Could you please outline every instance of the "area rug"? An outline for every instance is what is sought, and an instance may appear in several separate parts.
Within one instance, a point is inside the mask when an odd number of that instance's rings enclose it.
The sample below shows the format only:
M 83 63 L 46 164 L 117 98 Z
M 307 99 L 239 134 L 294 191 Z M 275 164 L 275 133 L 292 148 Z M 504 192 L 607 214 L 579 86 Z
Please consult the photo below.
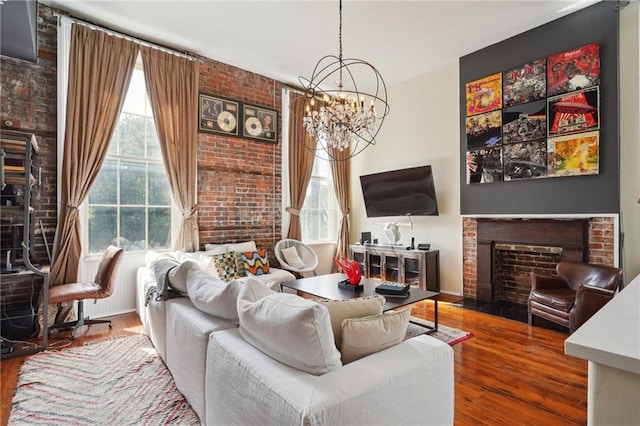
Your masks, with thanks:
M 440 324 L 438 324 L 438 330 L 430 334 L 430 336 L 434 337 L 452 346 L 465 340 L 471 338 L 474 334 Z M 427 332 L 429 330 L 417 324 L 427 325 L 433 328 L 433 322 L 412 316 L 407 330 L 406 338 L 410 338 Z
M 132 335 L 54 352 L 49 351 L 34 355 L 26 359 L 21 369 L 8 424 L 12 426 L 25 425 L 158 425 L 164 424 L 200 425 L 199 418 L 176 388 L 171 375 L 146 335 Z

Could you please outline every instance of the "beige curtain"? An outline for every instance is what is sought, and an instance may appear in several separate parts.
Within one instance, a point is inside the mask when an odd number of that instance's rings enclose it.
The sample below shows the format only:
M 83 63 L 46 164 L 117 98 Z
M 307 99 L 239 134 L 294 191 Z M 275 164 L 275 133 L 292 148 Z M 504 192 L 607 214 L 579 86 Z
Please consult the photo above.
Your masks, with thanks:
M 348 216 L 350 212 L 349 206 L 350 202 L 349 179 L 350 181 L 350 152 L 347 150 L 340 151 L 335 148 L 333 155 L 336 161 L 331 161 L 331 166 L 334 189 L 339 207 L 342 214 L 342 217 L 338 232 L 336 251 L 336 258 L 349 257 L 349 248 L 350 228 Z
M 305 96 L 297 93 L 290 92 L 289 149 L 289 157 L 288 162 L 289 168 L 290 194 L 291 206 L 286 209 L 290 216 L 290 221 L 287 236 L 289 238 L 300 240 L 302 239 L 300 216 L 300 211 L 303 206 L 314 163 L 315 157 L 314 149 L 316 145 L 316 140 L 308 135 L 303 125 L 303 118 L 305 114 Z
M 83 202 L 99 172 L 120 113 L 138 53 L 138 46 L 134 42 L 74 23 L 72 27 L 69 68 L 68 94 L 62 172 L 61 204 L 58 228 L 56 233 L 55 256 L 50 275 L 51 284 L 73 283 L 77 281 L 79 261 L 81 251 L 78 206 Z
M 191 252 L 199 250 L 199 232 L 197 218 L 197 107 L 199 72 L 199 62 L 148 47 L 141 46 L 146 84 L 150 98 L 165 167 L 174 198 L 182 214 L 182 220 L 178 239 L 175 245 L 176 250 Z

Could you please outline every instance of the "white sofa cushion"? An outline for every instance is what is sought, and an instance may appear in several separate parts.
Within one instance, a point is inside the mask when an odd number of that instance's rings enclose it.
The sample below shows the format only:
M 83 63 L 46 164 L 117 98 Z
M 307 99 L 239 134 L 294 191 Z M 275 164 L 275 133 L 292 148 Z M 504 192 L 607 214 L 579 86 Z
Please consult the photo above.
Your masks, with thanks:
M 275 291 L 279 291 L 280 283 L 293 281 L 297 278 L 290 272 L 282 269 L 276 268 L 270 268 L 269 273 L 258 276 L 248 275 L 250 277 L 256 278 L 264 282 L 269 283 L 268 286 Z
M 238 299 L 238 311 L 241 336 L 255 347 L 282 363 L 306 372 L 317 375 L 323 374 L 341 366 L 340 355 L 334 343 L 328 309 L 317 302 L 299 297 L 295 295 L 282 293 L 274 293 L 256 279 L 249 278 L 241 289 Z
M 192 302 L 199 310 L 211 315 L 231 321 L 238 324 L 237 299 L 242 283 L 240 280 L 234 280 L 228 283 L 221 280 L 203 271 L 195 265 L 187 271 L 187 289 L 188 295 Z
M 375 296 L 344 300 L 329 300 L 319 302 L 328 308 L 336 347 L 340 349 L 342 342 L 342 324 L 345 319 L 358 318 L 374 315 L 378 315 L 382 314 L 385 301 L 384 297 L 380 295 L 373 295 Z
M 386 350 L 376 353 L 320 376 L 311 375 L 283 364 L 250 345 L 240 336 L 238 329 L 219 330 L 210 335 L 207 358 L 206 403 L 207 425 L 312 425 L 316 426 L 341 425 L 454 425 L 454 372 L 453 349 L 445 343 L 427 335 L 418 336 Z
M 166 303 L 167 324 L 166 329 L 167 336 L 166 363 L 172 374 L 177 388 L 186 398 L 203 423 L 206 417 L 205 396 L 206 358 L 209 336 L 212 332 L 237 327 L 230 322 L 206 314 L 195 308 L 187 298 L 169 299 Z
M 246 241 L 248 242 L 233 243 L 229 243 L 222 245 L 226 248 L 227 252 L 250 252 L 257 251 L 257 247 L 255 241 Z
M 370 317 L 347 319 L 343 321 L 342 328 L 343 333 L 341 350 L 342 354 L 342 362 L 346 364 L 402 342 L 405 337 L 410 315 L 410 308 L 398 311 L 394 311 L 381 315 Z
M 224 253 L 228 251 L 224 245 L 212 244 L 208 243 L 204 245 L 205 249 L 205 251 L 214 251 L 216 252 L 212 254 Z

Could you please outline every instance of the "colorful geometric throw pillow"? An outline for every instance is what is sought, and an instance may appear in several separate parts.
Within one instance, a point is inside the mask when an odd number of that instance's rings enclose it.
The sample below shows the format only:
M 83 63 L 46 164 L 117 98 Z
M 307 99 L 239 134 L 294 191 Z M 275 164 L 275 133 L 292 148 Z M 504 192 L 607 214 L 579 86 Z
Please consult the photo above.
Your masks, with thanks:
M 254 252 L 245 252 L 241 253 L 241 256 L 243 268 L 247 273 L 252 275 L 257 276 L 269 273 L 269 266 L 268 259 L 266 254 L 266 250 L 262 249 Z
M 212 256 L 219 276 L 223 281 L 228 282 L 236 278 L 239 278 L 244 275 L 239 275 L 237 264 L 235 251 L 226 253 L 216 254 Z

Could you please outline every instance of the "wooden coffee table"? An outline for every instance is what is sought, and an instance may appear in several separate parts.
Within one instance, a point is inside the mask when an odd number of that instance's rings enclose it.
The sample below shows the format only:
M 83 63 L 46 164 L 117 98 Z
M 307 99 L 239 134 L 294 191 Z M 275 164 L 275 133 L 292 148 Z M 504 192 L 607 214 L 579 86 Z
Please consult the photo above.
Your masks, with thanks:
M 318 297 L 329 300 L 339 300 L 352 299 L 377 295 L 375 289 L 381 282 L 376 280 L 372 280 L 363 278 L 361 282 L 364 286 L 363 291 L 355 291 L 341 287 L 337 284 L 346 278 L 345 274 L 337 273 L 297 279 L 280 285 Z M 438 300 L 439 292 L 421 290 L 412 287 L 409 292 L 408 296 L 400 298 L 396 297 L 385 296 L 386 302 L 383 307 L 383 311 L 391 310 L 424 300 L 429 299 L 434 300 L 434 327 L 418 324 L 430 330 L 426 333 L 431 333 L 438 330 Z

